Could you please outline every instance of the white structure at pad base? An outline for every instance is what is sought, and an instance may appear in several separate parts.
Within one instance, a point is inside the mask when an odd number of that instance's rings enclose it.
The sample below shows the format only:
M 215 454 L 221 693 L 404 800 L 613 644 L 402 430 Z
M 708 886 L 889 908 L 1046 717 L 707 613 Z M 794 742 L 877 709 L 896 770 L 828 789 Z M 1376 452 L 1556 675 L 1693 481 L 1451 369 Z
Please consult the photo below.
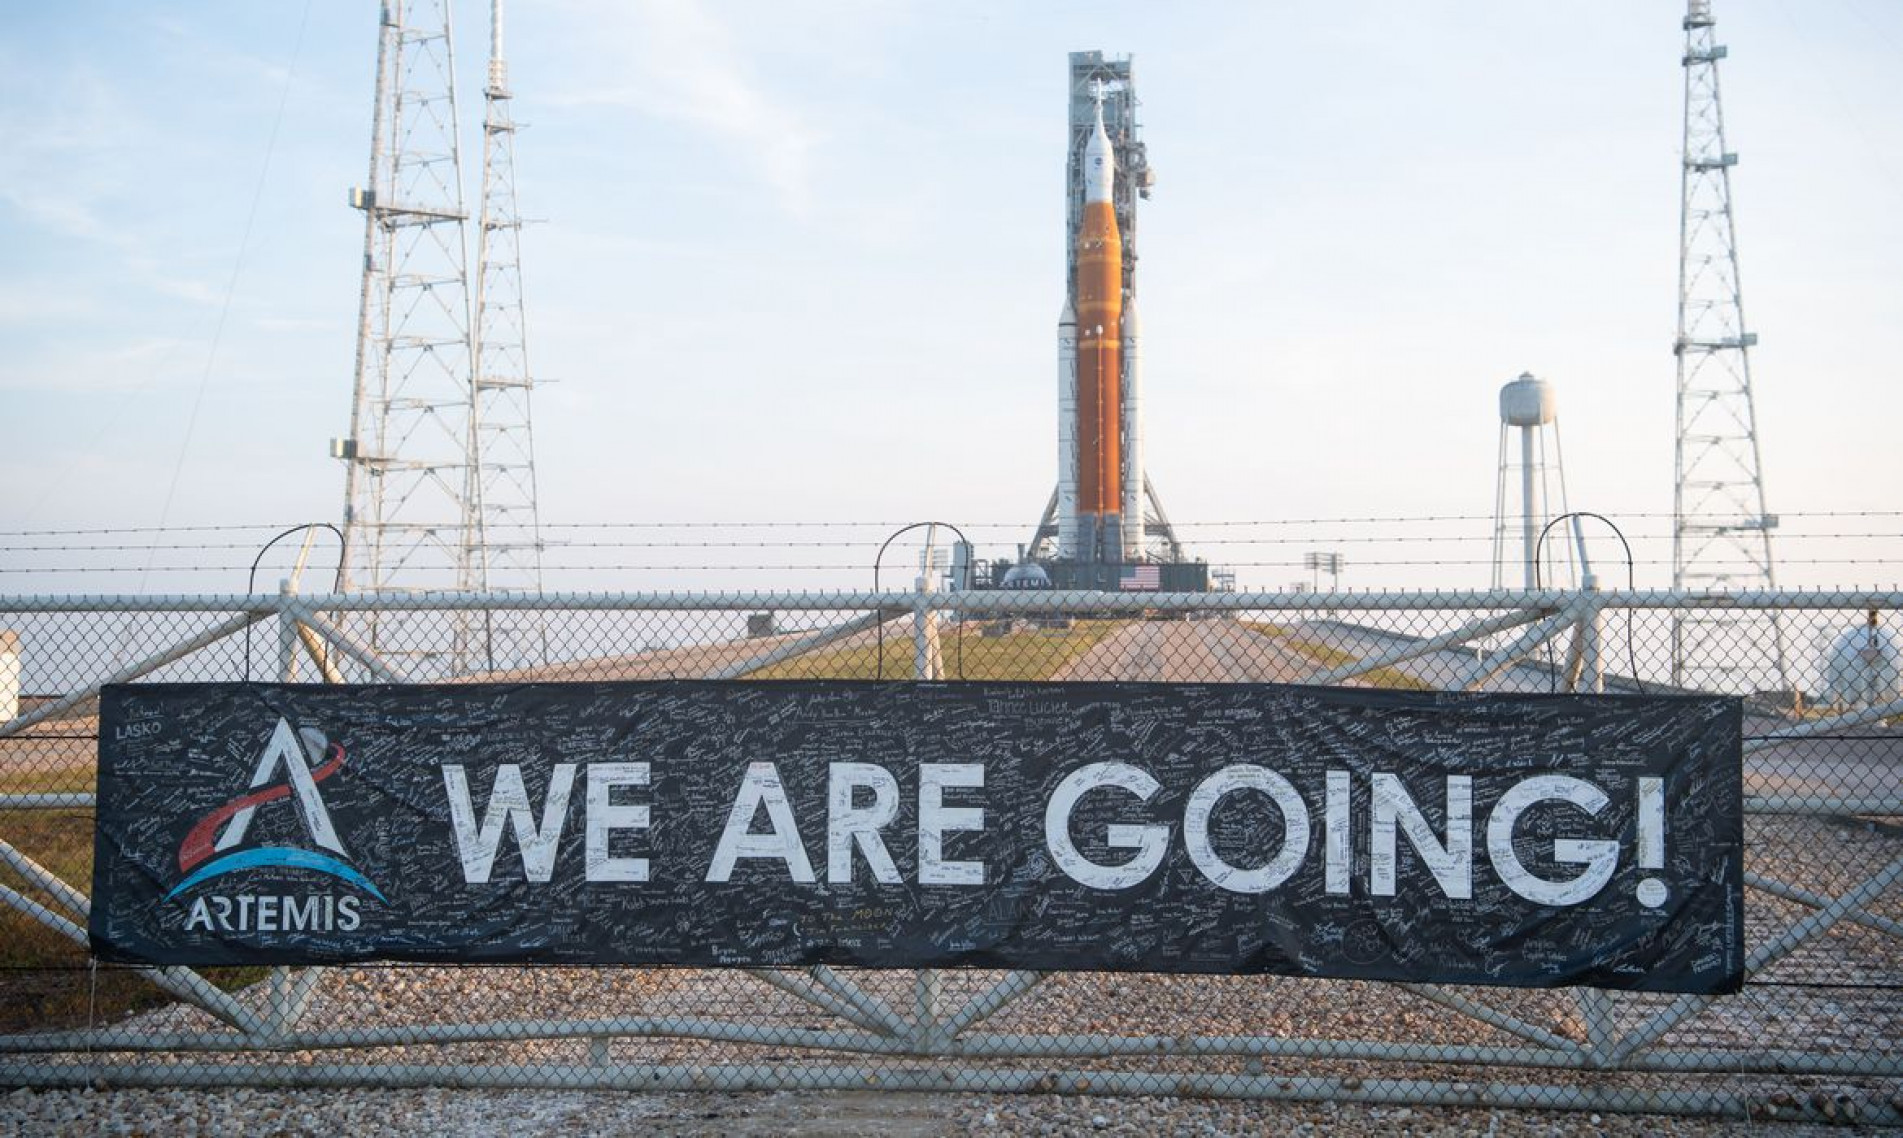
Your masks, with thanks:
M 1834 640 L 1824 655 L 1821 667 L 1823 682 L 1818 699 L 1827 704 L 1843 707 L 1869 707 L 1893 701 L 1903 694 L 1903 638 L 1894 630 L 1881 627 L 1877 610 L 1871 610 L 1865 624 L 1845 630 Z

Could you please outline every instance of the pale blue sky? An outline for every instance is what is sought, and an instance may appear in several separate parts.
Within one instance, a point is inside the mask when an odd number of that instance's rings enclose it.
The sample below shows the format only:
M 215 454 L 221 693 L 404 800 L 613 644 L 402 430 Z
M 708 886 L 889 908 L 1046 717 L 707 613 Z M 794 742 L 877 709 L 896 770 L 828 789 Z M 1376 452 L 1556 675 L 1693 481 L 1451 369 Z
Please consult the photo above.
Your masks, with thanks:
M 615 3 L 608 0 L 515 0 L 509 22 L 524 212 L 546 220 L 524 237 L 535 372 L 542 506 L 552 521 L 913 519 L 1031 523 L 1054 481 L 1054 323 L 1062 295 L 1062 165 L 1067 50 L 1133 53 L 1157 188 L 1141 217 L 1148 446 L 1152 478 L 1183 521 L 1488 513 L 1492 507 L 1498 386 L 1526 368 L 1558 384 L 1573 506 L 1618 514 L 1670 511 L 1682 6 L 1668 2 L 1266 3 Z M 315 0 L 294 0 L 8 6 L 0 20 L 0 389 L 8 425 L 0 530 L 334 519 L 343 481 L 325 446 L 348 422 L 362 227 L 344 194 L 365 179 L 376 4 Z M 1717 0 L 1749 322 L 1763 338 L 1754 364 L 1773 511 L 1898 508 L 1903 229 L 1903 6 L 1866 0 Z M 487 4 L 460 3 L 457 37 L 472 201 Z M 1795 584 L 1846 579 L 1836 568 L 1784 574 Z

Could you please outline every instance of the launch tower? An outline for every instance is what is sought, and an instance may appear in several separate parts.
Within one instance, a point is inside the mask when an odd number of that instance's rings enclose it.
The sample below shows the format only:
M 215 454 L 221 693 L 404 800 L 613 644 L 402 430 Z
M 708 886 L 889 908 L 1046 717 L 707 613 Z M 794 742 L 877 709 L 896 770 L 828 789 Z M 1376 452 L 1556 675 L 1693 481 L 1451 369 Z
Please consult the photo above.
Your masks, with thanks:
M 1066 294 L 1058 329 L 1059 354 L 1058 481 L 1033 534 L 1027 559 L 1062 566 L 1116 566 L 1184 560 L 1182 549 L 1146 473 L 1142 446 L 1140 325 L 1137 314 L 1137 201 L 1149 197 L 1153 179 L 1139 128 L 1131 62 L 1094 52 L 1070 53 L 1066 196 Z M 1074 583 L 1088 588 L 1099 574 L 1086 573 Z
M 1709 0 L 1688 0 L 1683 61 L 1685 84 L 1678 320 L 1673 585 L 1678 590 L 1772 588 L 1775 584 L 1771 532 L 1778 520 L 1767 511 L 1751 380 L 1749 349 L 1758 341 L 1745 325 L 1729 176 L 1738 156 L 1726 148 L 1718 66 L 1728 49 L 1716 43 Z M 1674 618 L 1672 664 L 1674 684 L 1737 692 L 1788 685 L 1783 637 L 1776 618 L 1717 612 Z M 1771 659 L 1761 650 L 1765 620 L 1770 622 Z

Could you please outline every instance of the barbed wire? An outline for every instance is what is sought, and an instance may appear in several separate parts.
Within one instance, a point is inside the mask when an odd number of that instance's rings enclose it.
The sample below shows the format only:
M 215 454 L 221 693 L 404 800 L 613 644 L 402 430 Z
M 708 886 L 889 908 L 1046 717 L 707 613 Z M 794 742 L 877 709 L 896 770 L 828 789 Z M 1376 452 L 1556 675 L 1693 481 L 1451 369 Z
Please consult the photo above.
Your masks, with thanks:
M 761 542 L 544 542 L 544 551 L 579 550 L 737 549 L 870 549 L 866 542 Z M 163 545 L 155 547 L 116 545 L 73 545 L 24 547 L 0 552 L 0 556 L 34 553 L 152 552 L 198 553 L 253 549 L 245 544 Z M 1347 538 L 1332 543 L 1340 545 L 1460 545 L 1491 544 L 1491 539 L 1484 537 L 1435 537 Z M 1903 533 L 1831 533 L 1806 535 L 1790 539 L 1786 543 L 1850 540 L 1867 541 L 1903 541 Z M 1218 539 L 1194 542 L 1197 548 L 1291 545 L 1310 545 L 1314 542 L 1290 538 L 1268 538 L 1260 539 Z M 1634 541 L 1651 542 L 1667 540 L 1670 535 L 1658 534 L 1632 535 Z M 1795 559 L 1778 557 L 1778 563 L 1796 563 Z M 1358 561 L 1352 564 L 1376 564 L 1380 562 Z
M 880 520 L 682 520 L 541 522 L 542 531 L 577 529 L 803 529 L 832 528 L 887 529 L 907 522 Z M 1491 514 L 1434 514 L 1418 515 L 1201 520 L 1171 520 L 1177 530 L 1312 525 L 1409 525 L 1457 522 L 1494 524 L 1497 519 Z M 285 523 L 276 521 L 164 526 L 117 526 L 0 530 L 0 538 L 136 535 L 159 533 L 230 533 L 281 529 Z M 1878 510 L 1827 510 L 1780 513 L 1779 537 L 1790 523 L 1819 518 L 1903 518 L 1903 509 Z M 958 522 L 965 529 L 1024 531 L 1031 528 L 1021 519 L 1013 521 Z M 1622 520 L 1672 520 L 1671 512 L 1643 511 L 1605 511 Z M 433 527 L 446 533 L 461 530 L 461 524 L 452 523 Z
M 542 542 L 543 550 L 569 549 L 766 549 L 869 548 L 876 544 L 869 540 L 709 541 L 585 541 L 556 539 Z M 100 543 L 22 546 L 0 551 L 0 556 L 24 553 L 93 552 L 205 552 L 229 550 L 256 550 L 256 542 L 176 542 L 172 543 Z M 1438 535 L 1384 535 L 1335 537 L 1328 540 L 1337 544 L 1491 544 L 1497 539 L 1491 534 L 1446 534 Z M 1860 530 L 1782 534 L 1779 542 L 1808 542 L 1842 540 L 1903 540 L 1903 531 Z M 1310 544 L 1314 538 L 1298 537 L 1232 537 L 1196 539 L 1195 546 L 1243 546 Z M 1654 541 L 1670 539 L 1670 533 L 1642 531 L 1633 536 L 1640 540 Z
M 782 563 L 594 563 L 570 565 L 544 565 L 544 572 L 668 571 L 701 572 L 789 570 L 870 572 L 870 565 L 862 562 L 832 563 Z M 224 572 L 244 573 L 251 566 L 237 563 L 139 566 L 0 566 L 0 574 L 58 573 L 62 574 Z M 1496 563 L 1490 558 L 1448 558 L 1444 559 L 1374 559 L 1354 562 L 1352 568 L 1489 567 Z M 1223 560 L 1216 568 L 1308 568 L 1307 562 L 1299 560 Z M 1868 565 L 1866 558 L 1779 558 L 1779 566 L 1829 566 Z M 1748 560 L 1704 561 L 1711 566 L 1755 567 L 1758 563 Z M 1670 559 L 1643 558 L 1633 561 L 1636 566 L 1670 566 Z M 263 566 L 265 569 L 290 571 L 294 566 Z

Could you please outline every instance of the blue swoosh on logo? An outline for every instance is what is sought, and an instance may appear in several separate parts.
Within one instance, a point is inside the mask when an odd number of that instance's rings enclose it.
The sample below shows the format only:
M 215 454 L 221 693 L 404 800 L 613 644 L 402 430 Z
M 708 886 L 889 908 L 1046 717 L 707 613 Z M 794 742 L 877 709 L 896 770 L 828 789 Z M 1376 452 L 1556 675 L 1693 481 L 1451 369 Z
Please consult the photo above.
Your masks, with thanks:
M 387 900 L 377 887 L 354 868 L 326 854 L 299 848 L 266 847 L 243 851 L 214 860 L 193 873 L 166 894 L 165 901 L 192 887 L 217 876 L 244 869 L 275 866 L 308 869 L 326 873 L 361 888 L 386 904 Z

